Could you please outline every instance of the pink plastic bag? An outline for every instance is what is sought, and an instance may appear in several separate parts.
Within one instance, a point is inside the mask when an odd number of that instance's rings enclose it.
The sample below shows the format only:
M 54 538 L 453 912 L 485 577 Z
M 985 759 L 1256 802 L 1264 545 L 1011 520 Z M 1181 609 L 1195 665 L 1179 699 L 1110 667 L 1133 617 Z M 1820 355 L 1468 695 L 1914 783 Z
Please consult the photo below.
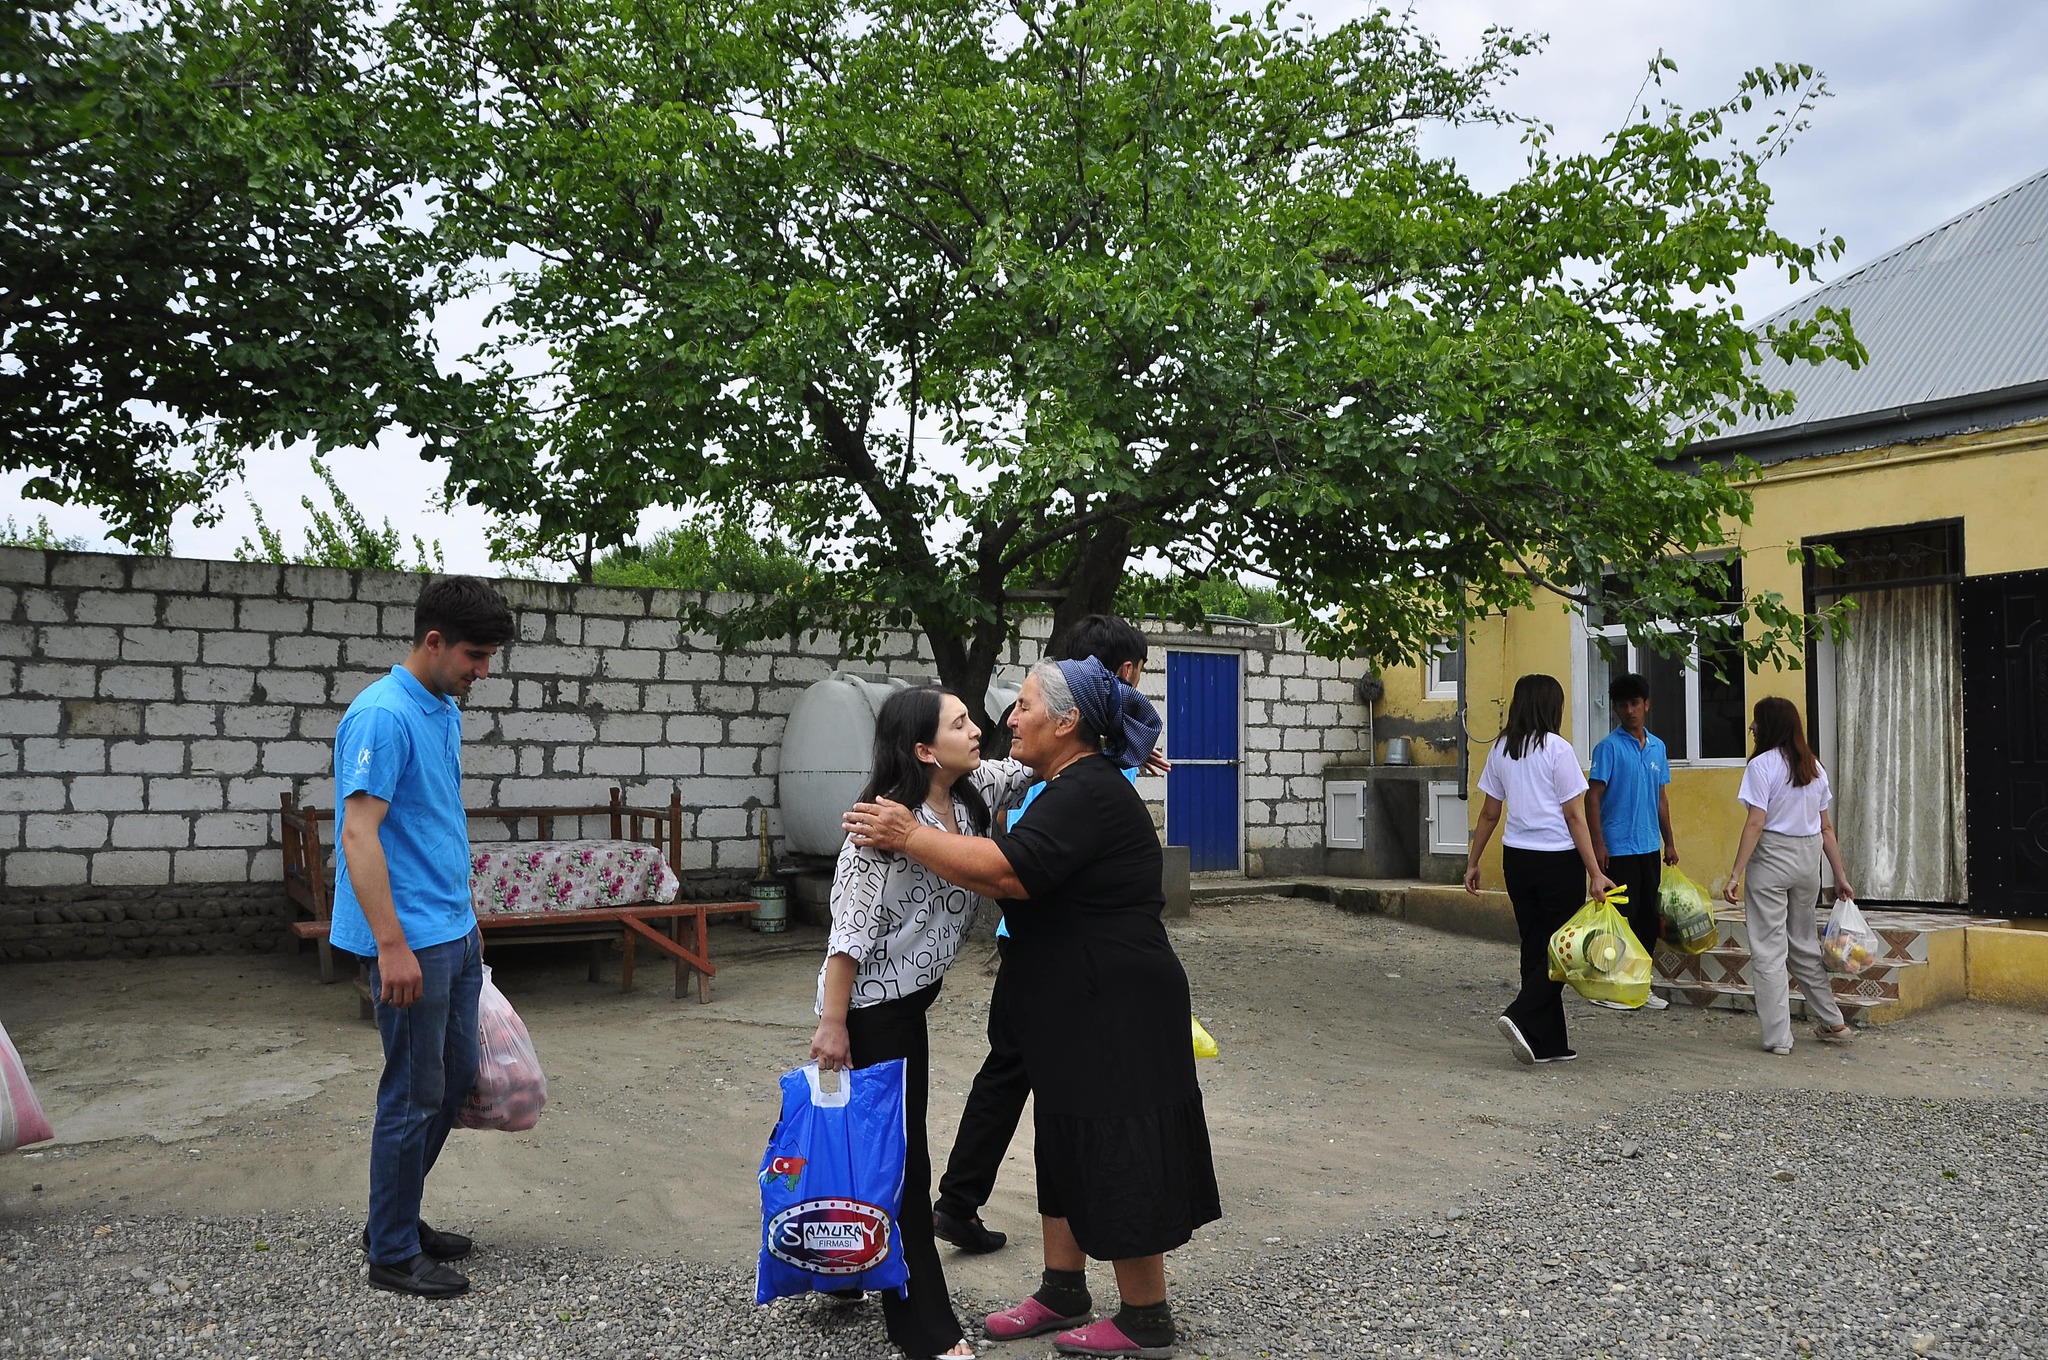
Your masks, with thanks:
M 491 979 L 491 969 L 486 964 L 479 1002 L 479 1065 L 474 1085 L 457 1120 L 461 1127 L 517 1132 L 534 1128 L 546 1103 L 546 1081 L 527 1031 L 519 1016 Z
M 4 1027 L 0 1025 L 0 1152 L 53 1139 L 54 1133 L 32 1089 L 23 1063 Z

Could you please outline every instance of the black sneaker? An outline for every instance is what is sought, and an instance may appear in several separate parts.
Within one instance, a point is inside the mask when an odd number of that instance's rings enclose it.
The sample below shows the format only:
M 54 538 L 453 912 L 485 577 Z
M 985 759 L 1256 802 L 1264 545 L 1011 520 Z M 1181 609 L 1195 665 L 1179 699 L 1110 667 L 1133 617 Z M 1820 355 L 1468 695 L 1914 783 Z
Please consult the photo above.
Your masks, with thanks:
M 1575 1050 L 1567 1049 L 1561 1053 L 1546 1057 L 1537 1057 L 1534 1061 L 1539 1064 L 1570 1062 L 1579 1056 Z
M 935 1210 L 933 1216 L 933 1229 L 936 1237 L 969 1254 L 986 1254 L 1002 1248 L 1007 1242 L 1007 1234 L 986 1228 L 978 1217 L 958 1218 L 942 1211 Z
M 470 1283 L 466 1277 L 449 1266 L 435 1261 L 422 1252 L 401 1265 L 380 1265 L 373 1262 L 369 1268 L 369 1282 L 373 1288 L 425 1298 L 442 1299 L 457 1297 L 467 1292 Z
M 444 1262 L 462 1259 L 471 1254 L 474 1244 L 471 1238 L 461 1234 L 439 1232 L 421 1220 L 416 1223 L 422 1253 L 438 1262 Z M 369 1249 L 369 1234 L 367 1226 L 360 1238 L 360 1245 L 366 1253 Z

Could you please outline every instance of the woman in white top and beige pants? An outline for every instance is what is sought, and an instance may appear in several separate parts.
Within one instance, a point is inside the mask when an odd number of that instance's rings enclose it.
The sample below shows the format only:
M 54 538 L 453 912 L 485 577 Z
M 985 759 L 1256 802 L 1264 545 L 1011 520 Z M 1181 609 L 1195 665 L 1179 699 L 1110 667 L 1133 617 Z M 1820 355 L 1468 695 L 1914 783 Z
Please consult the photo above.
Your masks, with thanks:
M 1753 712 L 1754 754 L 1745 769 L 1737 798 L 1749 809 L 1726 892 L 1727 901 L 1744 904 L 1751 957 L 1751 977 L 1765 1050 L 1782 1056 L 1793 1051 L 1788 973 L 1798 981 L 1810 1012 L 1818 1019 L 1816 1034 L 1823 1042 L 1845 1043 L 1855 1036 L 1844 1020 L 1821 959 L 1816 912 L 1823 858 L 1832 870 L 1836 898 L 1853 896 L 1827 809 L 1832 799 L 1828 778 L 1807 743 L 1798 711 L 1790 700 L 1774 697 L 1758 701 Z

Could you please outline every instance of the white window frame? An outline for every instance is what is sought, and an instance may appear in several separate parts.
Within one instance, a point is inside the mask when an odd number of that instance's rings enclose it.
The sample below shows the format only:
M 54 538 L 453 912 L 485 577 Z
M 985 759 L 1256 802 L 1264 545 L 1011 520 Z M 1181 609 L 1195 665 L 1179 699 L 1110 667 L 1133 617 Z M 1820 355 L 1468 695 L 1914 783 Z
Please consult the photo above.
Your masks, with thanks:
M 1455 701 L 1458 697 L 1459 682 L 1456 677 L 1445 678 L 1441 673 L 1441 661 L 1462 652 L 1462 647 L 1455 637 L 1441 640 L 1449 646 L 1439 645 L 1431 648 L 1425 663 L 1425 698 L 1432 701 Z
M 1588 654 L 1592 641 L 1604 637 L 1626 660 L 1629 671 L 1647 673 L 1642 659 L 1649 649 L 1629 640 L 1625 626 L 1590 627 L 1582 609 L 1574 609 L 1579 641 L 1573 652 L 1573 688 L 1577 697 L 1573 715 L 1573 746 L 1582 766 L 1590 766 L 1592 750 L 1611 731 L 1611 722 L 1603 724 L 1598 716 L 1608 704 L 1604 694 L 1595 695 L 1588 668 Z M 1687 652 L 1685 663 L 1686 751 L 1696 753 L 1700 748 L 1699 653 L 1696 645 Z M 1669 761 L 1673 768 L 1696 769 L 1741 768 L 1746 763 L 1743 756 L 1707 758 L 1694 755 Z M 1676 626 L 1659 624 L 1656 631 L 1674 634 Z M 1723 615 L 1723 619 L 1734 623 L 1736 615 Z

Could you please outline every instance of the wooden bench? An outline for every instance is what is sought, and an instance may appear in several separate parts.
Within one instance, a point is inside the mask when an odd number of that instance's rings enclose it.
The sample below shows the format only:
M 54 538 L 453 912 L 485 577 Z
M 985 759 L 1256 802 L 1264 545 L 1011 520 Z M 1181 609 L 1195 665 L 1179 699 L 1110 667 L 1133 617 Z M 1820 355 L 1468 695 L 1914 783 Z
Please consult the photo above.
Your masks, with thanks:
M 568 912 L 500 912 L 479 915 L 479 928 L 498 942 L 592 942 L 589 979 L 597 981 L 602 944 L 616 938 L 622 947 L 621 990 L 632 990 L 636 947 L 644 942 L 673 959 L 676 997 L 683 997 L 694 977 L 700 1003 L 708 1002 L 715 969 L 708 956 L 708 921 L 710 917 L 749 914 L 758 908 L 751 902 L 679 902 L 649 902 Z M 286 895 L 304 915 L 290 926 L 296 936 L 317 943 L 322 982 L 337 981 L 328 931 L 331 917 L 328 841 L 323 839 L 322 824 L 334 822 L 334 809 L 298 804 L 290 793 L 281 795 L 283 877 Z M 494 844 L 552 840 L 559 819 L 608 818 L 611 838 L 654 846 L 681 882 L 681 802 L 674 793 L 666 810 L 628 806 L 621 789 L 613 788 L 608 804 L 594 806 L 466 808 L 467 820 L 509 823 L 510 840 Z M 535 835 L 520 838 L 520 823 L 533 822 Z M 367 993 L 367 965 L 359 971 L 359 987 Z

